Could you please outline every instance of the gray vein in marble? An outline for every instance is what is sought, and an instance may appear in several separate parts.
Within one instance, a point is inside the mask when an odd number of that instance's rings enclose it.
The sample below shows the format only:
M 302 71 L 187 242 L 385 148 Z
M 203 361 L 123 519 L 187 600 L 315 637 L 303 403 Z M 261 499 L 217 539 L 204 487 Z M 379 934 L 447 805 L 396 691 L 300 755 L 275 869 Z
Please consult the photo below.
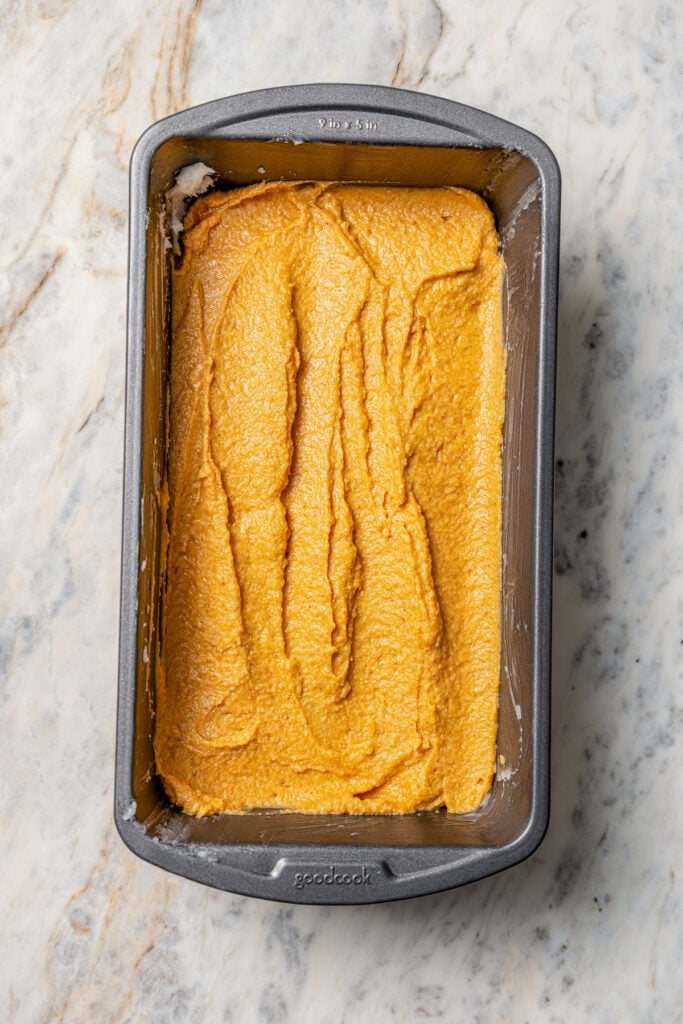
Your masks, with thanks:
M 63 252 L 57 252 L 53 258 L 47 260 L 47 266 L 29 292 L 15 309 L 11 310 L 8 318 L 5 323 L 0 324 L 0 346 L 7 343 L 14 327 L 19 320 L 26 312 L 56 269 L 64 254 Z
M 415 53 L 411 62 L 408 56 L 408 44 L 414 33 L 410 31 L 406 9 L 399 3 L 399 23 L 401 27 L 401 51 L 390 83 L 392 86 L 415 89 L 419 88 L 429 75 L 430 64 L 443 37 L 445 25 L 445 14 L 437 0 L 431 0 L 431 7 L 425 11 L 419 10 L 422 16 L 417 29 L 422 33 L 413 44 L 419 46 L 419 53 L 422 63 L 417 74 L 409 64 L 415 65 Z M 408 4 L 408 11 L 415 11 L 415 4 Z

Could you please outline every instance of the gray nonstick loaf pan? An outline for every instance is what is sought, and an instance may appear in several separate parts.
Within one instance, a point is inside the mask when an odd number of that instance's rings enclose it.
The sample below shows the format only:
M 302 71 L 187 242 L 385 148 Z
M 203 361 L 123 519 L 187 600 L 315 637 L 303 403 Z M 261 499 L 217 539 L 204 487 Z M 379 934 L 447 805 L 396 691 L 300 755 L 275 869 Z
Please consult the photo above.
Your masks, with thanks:
M 125 844 L 145 860 L 186 877 L 235 893 L 300 903 L 371 903 L 432 893 L 477 880 L 521 861 L 539 845 L 548 823 L 553 439 L 560 190 L 559 170 L 550 149 L 533 134 L 489 114 L 439 98 L 385 87 L 350 85 L 304 85 L 249 93 L 207 103 L 152 124 L 135 146 L 130 168 L 130 232 L 119 686 L 114 820 Z M 199 162 L 214 170 L 219 188 L 277 179 L 319 179 L 418 186 L 459 185 L 481 193 L 494 211 L 505 261 L 504 324 L 507 359 L 506 409 L 503 446 L 502 636 L 497 774 L 491 791 L 478 811 L 461 815 L 435 811 L 398 816 L 313 815 L 264 811 L 194 819 L 171 804 L 157 777 L 153 747 L 155 678 L 160 603 L 163 599 L 162 498 L 165 452 L 171 251 L 166 198 L 181 168 Z

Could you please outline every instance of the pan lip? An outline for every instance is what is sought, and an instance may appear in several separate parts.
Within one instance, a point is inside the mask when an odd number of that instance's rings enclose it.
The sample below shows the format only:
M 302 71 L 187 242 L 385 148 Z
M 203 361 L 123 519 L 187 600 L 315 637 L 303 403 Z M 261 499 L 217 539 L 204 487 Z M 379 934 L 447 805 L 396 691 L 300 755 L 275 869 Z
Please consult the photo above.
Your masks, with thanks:
M 235 893 L 294 903 L 344 904 L 382 902 L 439 892 L 494 874 L 528 858 L 543 840 L 549 821 L 551 600 L 552 596 L 552 533 L 556 336 L 561 180 L 557 160 L 547 144 L 534 133 L 479 109 L 436 96 L 383 86 L 314 83 L 248 92 L 205 103 L 154 122 L 139 138 L 130 161 L 129 251 L 121 576 L 119 616 L 119 651 L 114 820 L 123 842 L 135 855 L 168 871 Z M 224 856 L 218 862 L 206 858 L 206 844 L 164 842 L 146 832 L 133 816 L 133 773 L 137 668 L 143 380 L 145 347 L 145 256 L 151 167 L 156 151 L 173 137 L 226 137 L 237 141 L 240 126 L 281 115 L 326 110 L 368 111 L 393 117 L 394 143 L 382 141 L 377 145 L 424 145 L 411 140 L 411 124 L 422 122 L 453 132 L 451 147 L 498 148 L 520 153 L 534 163 L 540 182 L 541 222 L 537 397 L 535 416 L 537 447 L 534 475 L 532 695 L 533 715 L 529 730 L 531 748 L 529 816 L 520 834 L 501 846 L 414 846 L 271 843 L 258 847 L 242 843 L 219 845 Z M 343 865 L 380 864 L 377 884 L 332 891 L 294 887 L 291 874 L 310 863 Z M 230 863 L 230 852 L 265 849 L 281 869 L 256 874 Z M 312 120 L 306 142 L 372 144 L 375 140 L 324 135 Z M 420 866 L 420 855 L 426 850 L 435 851 L 428 866 Z
M 159 146 L 176 136 L 211 136 L 240 125 L 283 114 L 299 114 L 306 111 L 338 110 L 382 113 L 406 122 L 404 134 L 395 126 L 399 133 L 396 143 L 411 141 L 408 125 L 411 120 L 445 128 L 461 136 L 460 145 L 476 148 L 501 148 L 518 152 L 532 160 L 541 174 L 544 186 L 559 193 L 561 178 L 559 166 L 552 150 L 539 136 L 531 131 L 483 110 L 434 95 L 386 86 L 324 83 L 308 83 L 246 92 L 210 101 L 170 115 L 155 122 L 142 133 L 133 149 L 130 167 L 132 177 L 144 164 L 148 166 L 154 153 Z M 305 131 L 305 142 L 336 143 L 351 140 L 326 135 L 312 123 Z M 354 138 L 355 143 L 364 144 L 373 140 Z

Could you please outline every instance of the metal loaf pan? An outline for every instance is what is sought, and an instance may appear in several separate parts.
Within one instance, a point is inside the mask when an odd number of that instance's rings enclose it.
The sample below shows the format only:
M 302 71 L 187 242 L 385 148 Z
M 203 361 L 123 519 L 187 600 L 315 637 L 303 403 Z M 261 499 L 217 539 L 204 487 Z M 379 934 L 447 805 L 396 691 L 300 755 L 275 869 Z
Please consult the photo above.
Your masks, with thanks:
M 560 175 L 549 148 L 533 134 L 488 114 L 444 99 L 383 87 L 347 85 L 307 85 L 261 91 L 223 99 L 176 114 L 149 127 L 135 147 L 130 170 L 130 235 L 119 689 L 114 820 L 126 845 L 141 857 L 165 869 L 231 892 L 300 903 L 361 903 L 391 900 L 431 893 L 473 881 L 522 861 L 540 844 L 548 822 L 553 438 Z M 159 610 L 162 595 L 160 494 L 165 456 L 165 417 L 169 343 L 170 251 L 163 231 L 165 196 L 179 169 L 200 160 L 216 170 L 220 188 L 272 179 L 321 179 L 420 186 L 459 185 L 478 191 L 494 210 L 506 264 L 504 323 L 507 352 L 507 389 L 503 452 L 503 529 L 502 648 L 498 749 L 504 760 L 488 797 L 477 811 L 460 816 L 436 811 L 396 817 L 315 815 L 260 811 L 195 820 L 169 803 L 156 774 L 152 741 Z

